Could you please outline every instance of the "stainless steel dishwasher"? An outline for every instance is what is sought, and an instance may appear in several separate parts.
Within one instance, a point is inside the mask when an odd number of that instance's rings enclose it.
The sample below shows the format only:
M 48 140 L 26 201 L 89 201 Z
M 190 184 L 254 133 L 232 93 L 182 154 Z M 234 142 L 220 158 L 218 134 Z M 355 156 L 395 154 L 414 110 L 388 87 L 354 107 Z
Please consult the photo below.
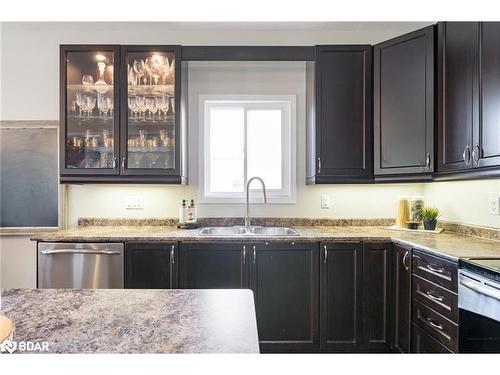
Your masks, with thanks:
M 124 245 L 120 243 L 49 243 L 39 242 L 38 247 L 38 288 L 82 288 L 87 289 L 124 288 Z

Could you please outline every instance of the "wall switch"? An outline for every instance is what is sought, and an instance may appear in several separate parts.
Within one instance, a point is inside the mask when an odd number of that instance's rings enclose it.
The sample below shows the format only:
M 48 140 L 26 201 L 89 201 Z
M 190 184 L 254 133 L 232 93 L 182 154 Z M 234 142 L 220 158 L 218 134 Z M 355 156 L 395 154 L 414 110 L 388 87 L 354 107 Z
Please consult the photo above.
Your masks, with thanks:
M 500 215 L 500 197 L 491 197 L 489 198 L 488 207 L 488 211 L 490 215 Z
M 330 196 L 325 194 L 322 194 L 321 197 L 321 208 L 324 209 L 329 209 L 330 207 Z
M 128 196 L 126 202 L 126 209 L 129 210 L 143 210 L 144 208 L 144 204 L 143 197 L 141 196 Z

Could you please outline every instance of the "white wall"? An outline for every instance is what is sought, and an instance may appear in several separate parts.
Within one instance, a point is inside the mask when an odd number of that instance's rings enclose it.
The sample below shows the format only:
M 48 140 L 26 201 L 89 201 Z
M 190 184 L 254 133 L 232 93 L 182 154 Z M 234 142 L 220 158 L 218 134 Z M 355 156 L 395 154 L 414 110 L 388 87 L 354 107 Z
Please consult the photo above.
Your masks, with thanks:
M 428 183 L 423 185 L 423 194 L 429 204 L 439 207 L 442 211 L 442 219 L 453 222 L 500 228 L 500 216 L 488 214 L 488 202 L 490 197 L 500 197 L 500 179 L 494 179 L 492 180 L 466 181 L 446 182 L 438 182 Z

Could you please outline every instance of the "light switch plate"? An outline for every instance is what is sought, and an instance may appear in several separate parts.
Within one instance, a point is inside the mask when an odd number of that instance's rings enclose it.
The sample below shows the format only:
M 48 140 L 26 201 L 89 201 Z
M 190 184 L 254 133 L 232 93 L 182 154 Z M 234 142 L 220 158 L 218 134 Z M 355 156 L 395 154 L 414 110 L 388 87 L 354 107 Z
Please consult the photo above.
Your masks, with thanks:
M 144 208 L 144 204 L 143 197 L 141 196 L 128 196 L 127 198 L 126 205 L 126 209 L 129 210 L 143 210 Z
M 330 207 L 330 196 L 325 194 L 322 194 L 321 197 L 321 208 L 324 209 L 329 209 Z
M 500 215 L 500 197 L 491 197 L 489 198 L 488 207 L 488 211 L 490 215 Z

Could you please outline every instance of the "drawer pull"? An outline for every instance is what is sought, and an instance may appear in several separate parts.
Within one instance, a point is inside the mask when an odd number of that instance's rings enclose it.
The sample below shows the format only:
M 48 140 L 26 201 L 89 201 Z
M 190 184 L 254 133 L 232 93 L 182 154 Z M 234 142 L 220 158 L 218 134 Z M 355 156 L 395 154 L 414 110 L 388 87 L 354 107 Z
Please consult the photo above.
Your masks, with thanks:
M 428 264 L 427 267 L 430 271 L 438 273 L 443 273 L 444 271 L 444 269 L 442 268 L 437 268 L 433 266 L 430 264 Z
M 438 296 L 434 295 L 431 291 L 427 291 L 426 293 L 427 297 L 428 297 L 432 300 L 441 302 L 445 299 L 441 296 Z
M 440 324 L 438 324 L 434 322 L 431 318 L 426 318 L 427 323 L 433 327 L 442 331 L 445 328 Z

